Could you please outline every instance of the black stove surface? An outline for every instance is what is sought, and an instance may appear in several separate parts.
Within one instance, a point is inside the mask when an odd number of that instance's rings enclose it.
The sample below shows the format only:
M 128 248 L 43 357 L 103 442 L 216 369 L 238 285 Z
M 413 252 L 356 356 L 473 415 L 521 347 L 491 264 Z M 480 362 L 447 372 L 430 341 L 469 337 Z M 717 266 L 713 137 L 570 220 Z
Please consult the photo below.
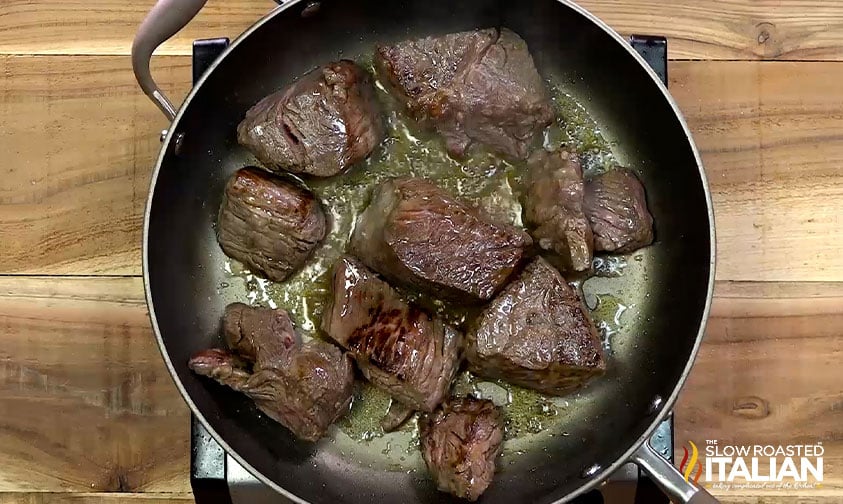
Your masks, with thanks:
M 197 504 L 284 504 L 290 501 L 261 483 L 243 468 L 217 444 L 197 419 L 193 416 L 191 432 L 191 484 Z M 668 504 L 669 500 L 646 475 L 631 463 L 624 466 L 607 480 L 599 489 L 593 490 L 574 500 L 572 504 Z M 631 45 L 653 69 L 662 81 L 667 85 L 667 42 L 664 37 L 632 35 L 629 39 Z M 193 45 L 193 80 L 195 84 L 229 43 L 228 38 L 196 40 Z M 651 441 L 652 446 L 673 462 L 673 419 L 672 415 L 658 427 Z

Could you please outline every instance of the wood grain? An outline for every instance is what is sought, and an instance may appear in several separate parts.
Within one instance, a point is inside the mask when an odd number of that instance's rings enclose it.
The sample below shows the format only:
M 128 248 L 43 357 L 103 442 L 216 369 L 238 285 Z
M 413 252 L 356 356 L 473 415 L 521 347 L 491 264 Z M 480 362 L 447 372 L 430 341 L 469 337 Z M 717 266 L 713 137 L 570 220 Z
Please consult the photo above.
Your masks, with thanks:
M 158 151 L 158 132 L 167 125 L 155 107 L 137 91 L 126 57 L 0 56 L 0 122 L 7 134 L 0 136 L 0 151 L 11 152 L 6 176 L 0 182 L 0 273 L 43 274 L 139 274 L 142 214 L 151 170 Z M 670 65 L 671 87 L 700 147 L 714 197 L 718 237 L 718 280 L 810 281 L 843 280 L 843 260 L 836 244 L 843 242 L 843 170 L 843 85 L 843 63 L 727 62 L 677 62 Z M 158 58 L 156 72 L 176 99 L 181 99 L 189 85 L 189 60 L 185 57 Z
M 812 281 L 843 280 L 843 262 L 838 245 L 843 239 L 843 181 L 843 99 L 843 63 L 735 62 L 688 62 L 672 65 L 670 88 L 686 117 L 702 155 L 713 194 L 718 238 L 718 279 L 754 281 Z
M 713 59 L 843 60 L 843 4 L 839 2 L 816 0 L 727 0 L 715 1 L 681 0 L 664 1 L 650 0 L 580 0 L 579 3 L 591 11 L 619 32 L 663 35 L 668 37 L 670 59 Z
M 36 493 L 0 493 L 0 504 L 110 504 L 114 503 L 155 504 L 194 502 L 191 494 L 130 493 L 64 493 L 38 492 Z
M 670 57 L 674 59 L 776 59 L 799 60 L 843 60 L 843 3 L 819 0 L 734 0 L 714 1 L 677 0 L 666 2 L 651 0 L 580 0 L 581 4 L 621 33 L 663 34 L 669 37 Z M 60 2 L 44 0 L 4 0 L 0 5 L 0 54 L 82 54 L 127 55 L 139 24 L 154 2 L 150 0 L 127 2 L 120 0 L 64 0 Z M 201 14 L 170 42 L 162 46 L 160 54 L 189 54 L 192 39 L 224 36 L 235 37 L 275 6 L 271 0 L 210 0 Z
M 168 374 L 152 337 L 139 278 L 38 278 L 0 277 L 0 406 L 0 492 L 105 492 L 190 492 L 186 472 L 189 465 L 189 415 Z
M 843 284 L 795 283 L 719 283 L 704 344 L 676 409 L 676 436 L 677 456 L 681 459 L 683 446 L 690 440 L 703 447 L 706 440 L 717 440 L 722 444 L 813 444 L 821 441 L 825 449 L 824 464 L 825 478 L 821 488 L 788 492 L 783 490 L 759 490 L 735 492 L 747 498 L 766 495 L 828 499 L 823 502 L 843 502 L 843 388 L 841 384 L 840 363 L 843 358 Z M 719 492 L 724 497 L 732 492 Z
M 160 112 L 138 91 L 128 57 L 0 56 L 0 152 L 4 153 L 3 176 L 0 180 L 0 273 L 74 274 L 81 273 L 137 274 L 139 270 L 142 217 L 148 190 L 149 179 L 160 144 L 159 131 L 168 125 Z M 163 87 L 179 101 L 190 86 L 190 64 L 188 58 L 156 58 L 155 72 Z
M 155 0 L 128 1 L 110 0 L 63 0 L 59 2 L 44 0 L 3 0 L 0 4 L 0 54 L 51 54 L 130 55 L 132 41 L 141 22 L 154 4 Z M 209 0 L 200 14 L 173 39 L 161 47 L 157 54 L 190 55 L 193 40 L 201 38 L 224 37 L 234 38 L 269 11 L 276 5 L 273 0 Z

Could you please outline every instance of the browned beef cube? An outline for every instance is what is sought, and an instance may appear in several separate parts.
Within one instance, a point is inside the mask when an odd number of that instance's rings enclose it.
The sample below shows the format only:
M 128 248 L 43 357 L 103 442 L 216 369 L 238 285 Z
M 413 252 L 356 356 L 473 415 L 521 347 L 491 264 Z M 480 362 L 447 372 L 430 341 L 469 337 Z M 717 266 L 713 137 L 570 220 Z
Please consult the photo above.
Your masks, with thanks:
M 391 287 L 354 259 L 346 256 L 342 258 L 334 265 L 332 285 L 333 293 L 323 313 L 321 328 L 332 338 L 349 351 L 368 380 L 388 393 L 395 399 L 416 410 L 431 411 L 443 400 L 459 367 L 462 335 L 437 317 L 432 317 L 419 309 L 402 301 Z
M 578 387 L 590 378 L 603 373 L 605 366 L 600 339 L 583 303 L 557 270 L 540 256 L 530 263 L 519 277 L 506 287 L 485 310 L 477 321 L 476 328 L 468 334 L 466 354 L 470 370 L 481 376 L 503 379 L 512 383 L 548 394 L 561 395 Z
M 286 311 L 277 309 L 251 307 L 242 303 L 232 303 L 226 307 L 223 318 L 223 334 L 229 347 L 234 350 L 245 359 L 255 363 L 255 367 L 266 368 L 277 367 L 282 364 L 287 350 L 301 342 Z
M 532 241 L 529 235 L 514 226 L 496 223 L 481 211 L 462 202 L 444 190 L 425 180 L 414 178 L 400 178 L 388 181 L 377 187 L 368 207 L 361 216 L 351 239 L 351 252 L 366 265 L 387 277 L 390 281 L 406 286 L 417 288 L 439 297 L 446 297 L 456 302 L 467 302 L 490 299 L 505 283 L 524 257 Z
M 524 40 L 510 30 L 492 28 L 405 41 L 389 46 L 379 46 L 376 53 L 376 66 L 381 77 L 392 85 L 396 94 L 416 119 L 434 128 L 444 137 L 448 151 L 453 155 L 462 156 L 472 144 L 479 144 L 513 158 L 524 159 L 536 134 L 553 120 L 553 111 L 549 96 Z
M 557 253 L 565 269 L 572 271 L 584 271 L 591 268 L 593 239 L 591 228 L 583 208 L 584 184 L 581 166 L 575 153 L 563 149 L 552 152 L 541 150 L 533 154 L 529 159 L 524 203 L 525 221 L 540 248 Z
M 265 98 L 250 109 L 238 127 L 238 141 L 255 154 L 257 158 L 269 168 L 323 177 L 337 174 L 349 166 L 366 158 L 385 136 L 383 120 L 374 97 L 374 88 L 368 73 L 351 61 L 341 60 L 313 70 L 288 87 Z
M 225 254 L 241 262 L 253 272 L 275 281 L 282 281 L 302 266 L 326 233 L 326 218 L 320 203 L 312 193 L 290 182 L 274 176 L 256 168 L 244 168 L 236 172 L 227 182 L 218 220 L 218 240 Z
M 617 168 L 590 179 L 585 185 L 585 210 L 594 233 L 595 249 L 600 251 L 625 253 L 650 245 L 653 241 L 653 219 L 648 209 L 644 189 L 640 181 L 632 171 L 624 168 Z
M 503 416 L 501 410 L 490 401 L 470 398 L 455 398 L 443 404 L 442 408 L 431 414 L 423 415 L 419 422 L 422 454 L 428 468 L 440 490 L 474 502 L 491 484 L 495 471 L 496 459 L 500 452 L 503 436 Z
M 262 412 L 286 427 L 299 438 L 308 441 L 315 441 L 324 435 L 331 424 L 348 410 L 351 402 L 354 377 L 351 361 L 341 350 L 330 344 L 316 340 L 301 345 L 286 312 L 280 309 L 252 308 L 237 304 L 227 308 L 223 324 L 225 336 L 231 346 L 231 350 L 211 349 L 199 352 L 190 359 L 188 367 L 198 374 L 209 377 L 251 398 Z

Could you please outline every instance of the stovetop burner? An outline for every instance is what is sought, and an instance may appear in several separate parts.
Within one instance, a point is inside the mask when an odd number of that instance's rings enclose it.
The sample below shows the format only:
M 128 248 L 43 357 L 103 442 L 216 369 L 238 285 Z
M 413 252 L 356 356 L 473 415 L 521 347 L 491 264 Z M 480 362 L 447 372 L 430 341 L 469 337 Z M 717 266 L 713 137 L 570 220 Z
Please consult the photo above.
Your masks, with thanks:
M 191 437 L 191 484 L 197 504 L 284 504 L 290 501 L 260 482 L 223 450 L 196 418 L 192 416 Z M 629 462 L 611 476 L 603 486 L 576 499 L 572 504 L 669 504 L 669 500 L 637 466 Z M 653 69 L 662 81 L 667 85 L 667 42 L 664 37 L 632 35 L 628 41 Z M 194 40 L 193 47 L 193 79 L 194 85 L 208 68 L 229 44 L 228 38 Z M 673 417 L 671 414 L 656 430 L 650 442 L 653 447 L 672 462 L 673 458 Z

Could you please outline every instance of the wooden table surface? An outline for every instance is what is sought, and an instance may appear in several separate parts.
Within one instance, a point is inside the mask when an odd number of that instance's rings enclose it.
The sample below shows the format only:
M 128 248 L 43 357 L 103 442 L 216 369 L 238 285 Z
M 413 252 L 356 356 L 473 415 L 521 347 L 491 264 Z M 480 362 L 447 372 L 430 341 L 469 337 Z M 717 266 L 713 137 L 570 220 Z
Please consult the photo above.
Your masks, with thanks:
M 137 89 L 128 58 L 134 31 L 154 0 L 1 0 L 0 9 L 0 315 L 0 502 L 56 503 L 165 502 L 190 499 L 188 412 L 165 370 L 152 337 L 142 291 L 140 255 L 142 214 L 160 130 L 168 126 L 159 112 Z M 725 503 L 843 502 L 843 259 L 839 252 L 843 232 L 843 0 L 589 0 L 582 3 L 622 33 L 655 33 L 669 36 L 670 84 L 700 147 L 714 197 L 718 237 L 716 297 L 705 343 L 676 411 L 677 441 L 713 439 L 742 444 L 824 442 L 826 479 L 820 489 L 797 491 L 732 491 L 720 494 Z M 153 65 L 154 74 L 173 97 L 181 99 L 190 86 L 190 42 L 197 37 L 235 36 L 273 6 L 268 0 L 210 0 L 204 11 L 177 38 L 163 46 Z

